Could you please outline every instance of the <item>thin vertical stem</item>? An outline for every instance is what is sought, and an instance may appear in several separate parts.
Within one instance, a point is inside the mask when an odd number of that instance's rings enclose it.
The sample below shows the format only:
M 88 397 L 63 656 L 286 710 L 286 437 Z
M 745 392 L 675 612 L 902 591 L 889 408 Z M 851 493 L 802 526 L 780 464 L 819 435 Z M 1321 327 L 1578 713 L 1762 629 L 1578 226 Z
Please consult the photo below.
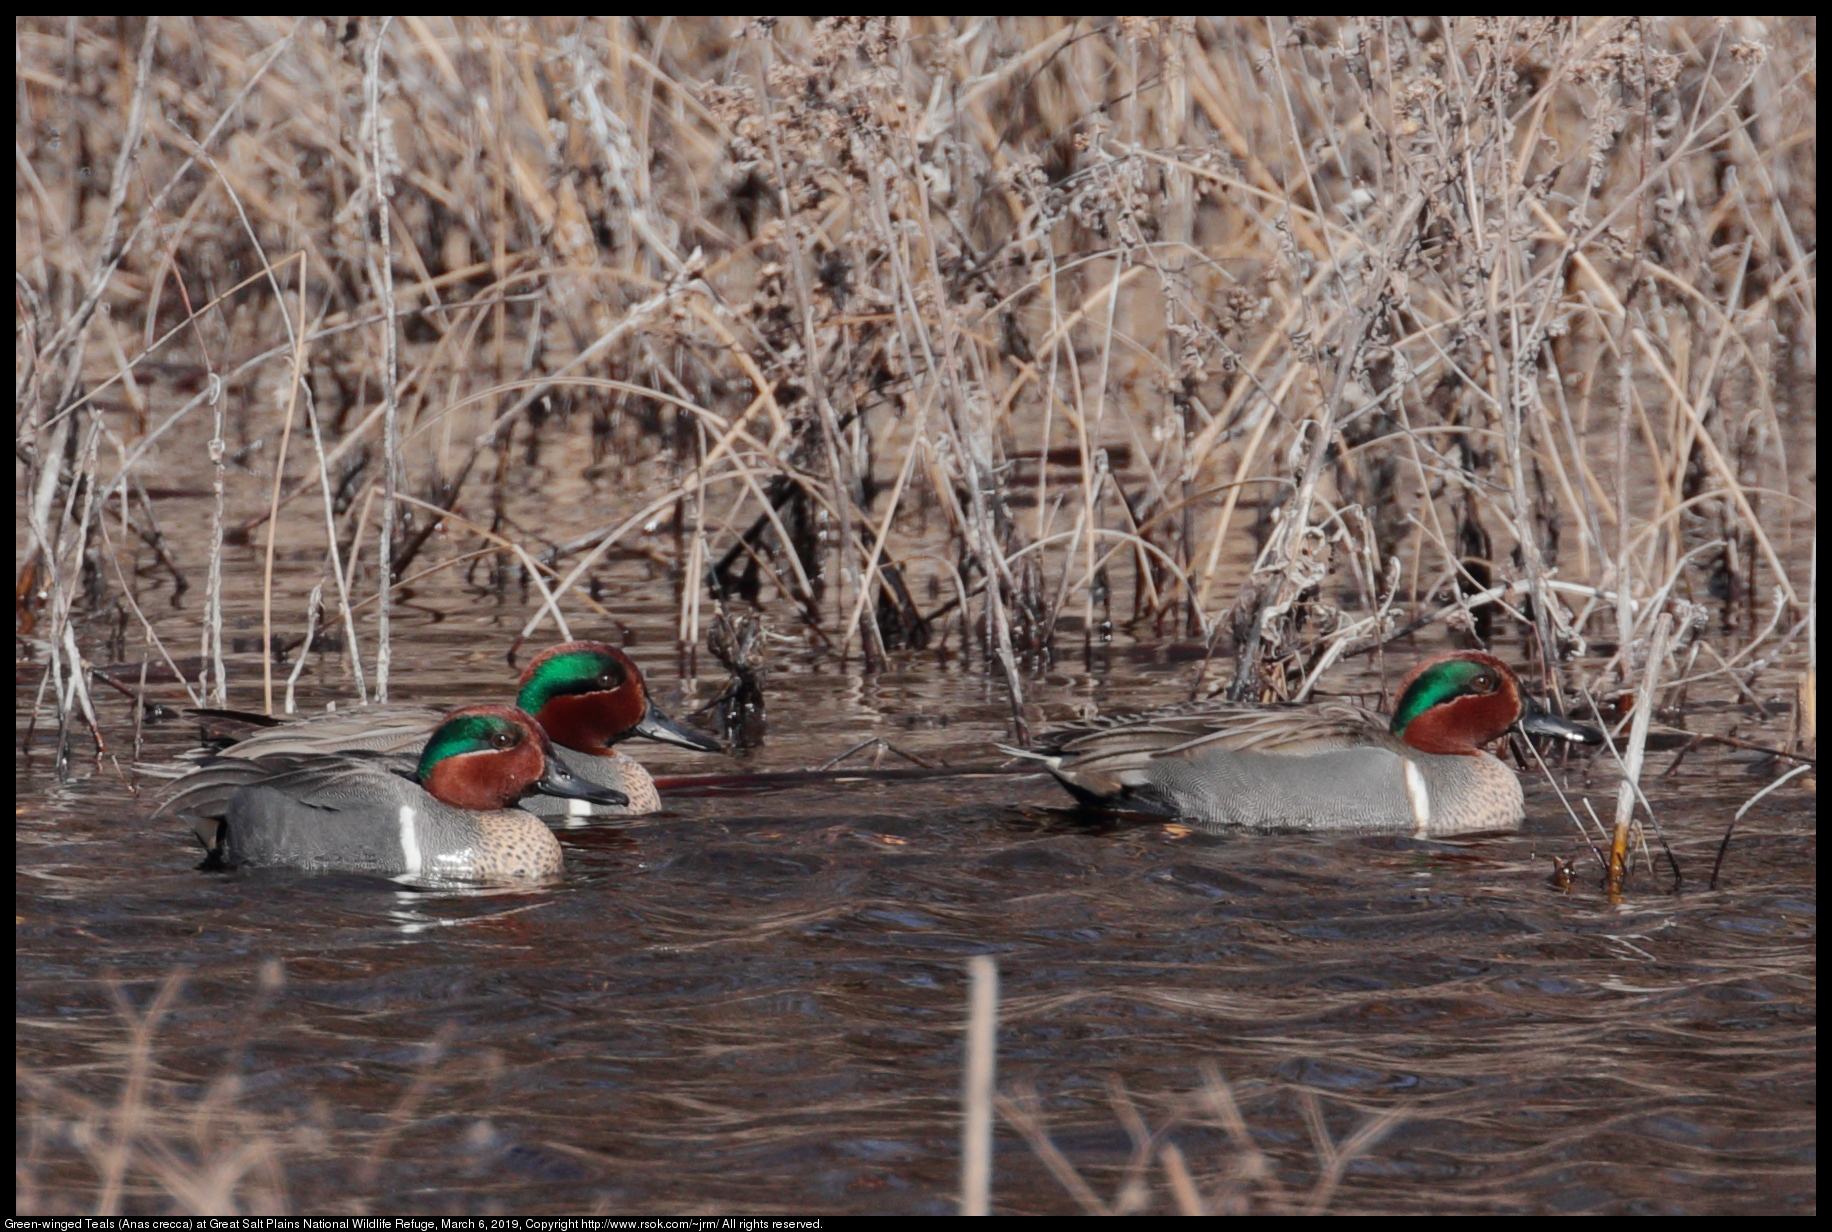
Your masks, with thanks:
M 225 669 L 222 648 L 222 560 L 224 540 L 225 484 L 224 398 L 220 378 L 213 372 L 209 377 L 213 420 L 212 433 L 207 446 L 212 468 L 212 512 L 210 525 L 209 560 L 206 583 L 204 625 L 201 651 L 207 680 L 203 691 L 208 706 L 226 707 Z
M 970 991 L 965 1080 L 963 1094 L 963 1138 L 961 1214 L 969 1216 L 989 1215 L 992 1154 L 992 1121 L 995 1078 L 998 998 L 998 975 L 995 961 L 988 956 L 975 956 L 969 963 Z
M 384 494 L 378 549 L 378 603 L 377 700 L 387 702 L 391 660 L 391 624 L 392 552 L 396 520 L 396 495 L 399 466 L 399 440 L 397 408 L 398 358 L 395 299 L 392 276 L 389 170 L 384 161 L 384 120 L 381 112 L 380 66 L 383 41 L 392 19 L 381 18 L 368 50 L 365 80 L 372 197 L 376 218 L 378 255 L 374 258 L 373 274 L 383 306 Z
M 839 448 L 840 433 L 821 369 L 821 353 L 814 320 L 813 304 L 804 267 L 804 256 L 786 171 L 774 124 L 766 125 L 777 178 L 783 219 L 782 235 L 788 252 L 791 277 L 802 321 L 807 380 L 819 423 L 834 493 L 834 505 L 839 521 L 837 552 L 840 584 L 834 610 L 847 611 L 847 590 L 858 591 L 860 584 L 851 555 L 854 539 L 852 528 L 854 502 L 860 490 L 848 460 Z M 768 81 L 768 35 L 761 38 L 759 95 L 768 117 L 770 105 Z M 841 630 L 842 667 L 847 631 Z
M 293 372 L 271 491 L 263 569 L 262 620 L 263 704 L 265 714 L 273 714 L 273 688 L 272 585 L 279 500 L 285 465 L 303 371 L 305 343 L 305 271 L 303 259 L 300 264 L 298 292 L 298 328 L 295 333 Z M 291 713 L 291 686 L 289 681 L 287 713 Z

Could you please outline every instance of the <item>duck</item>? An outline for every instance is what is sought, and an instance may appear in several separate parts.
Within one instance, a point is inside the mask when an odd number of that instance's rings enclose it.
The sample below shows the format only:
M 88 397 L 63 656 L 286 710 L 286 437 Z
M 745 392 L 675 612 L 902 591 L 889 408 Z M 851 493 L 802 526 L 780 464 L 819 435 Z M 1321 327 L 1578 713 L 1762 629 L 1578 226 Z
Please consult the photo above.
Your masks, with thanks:
M 1258 706 L 1207 699 L 1136 714 L 1095 719 L 1041 734 L 1035 748 L 1003 750 L 1042 763 L 1077 800 L 1092 807 L 1150 813 L 1194 822 L 1207 829 L 1244 828 L 1320 831 L 1396 831 L 1429 838 L 1517 829 L 1524 816 L 1524 794 L 1515 773 L 1484 748 L 1511 730 L 1585 746 L 1603 742 L 1598 730 L 1548 713 L 1530 698 L 1513 669 L 1491 654 L 1459 650 L 1420 662 L 1404 680 L 1391 716 L 1343 701 Z
M 667 716 L 653 703 L 639 668 L 625 652 L 602 641 L 575 641 L 550 647 L 532 660 L 518 682 L 517 704 L 535 716 L 560 749 L 560 756 L 571 772 L 587 782 L 617 789 L 630 797 L 629 805 L 616 811 L 582 799 L 540 801 L 536 811 L 542 816 L 580 822 L 595 816 L 648 814 L 661 810 L 660 797 L 651 774 L 638 762 L 614 747 L 632 736 L 702 752 L 722 752 L 720 742 Z
M 603 642 L 584 640 L 550 646 L 531 661 L 519 679 L 515 706 L 534 717 L 551 739 L 566 770 L 583 781 L 623 793 L 628 803 L 615 807 L 583 796 L 530 798 L 522 807 L 555 825 L 585 825 L 595 818 L 644 815 L 659 811 L 662 802 L 651 774 L 637 761 L 614 747 L 630 737 L 642 737 L 698 751 L 719 752 L 719 742 L 670 718 L 654 705 L 639 667 L 623 650 Z M 278 755 L 367 751 L 400 756 L 417 756 L 444 712 L 419 705 L 390 705 L 333 712 L 267 727 L 218 751 L 217 757 L 262 759 Z
M 565 769 L 540 725 L 524 711 L 505 705 L 475 705 L 452 711 L 435 727 L 416 758 L 368 749 L 274 752 L 258 757 L 214 757 L 178 781 L 153 816 L 187 821 L 206 851 L 205 868 L 280 867 L 319 872 L 361 872 L 415 881 L 546 881 L 564 871 L 561 847 L 546 823 L 516 804 L 531 791 L 611 805 L 628 805 L 622 791 L 580 780 Z

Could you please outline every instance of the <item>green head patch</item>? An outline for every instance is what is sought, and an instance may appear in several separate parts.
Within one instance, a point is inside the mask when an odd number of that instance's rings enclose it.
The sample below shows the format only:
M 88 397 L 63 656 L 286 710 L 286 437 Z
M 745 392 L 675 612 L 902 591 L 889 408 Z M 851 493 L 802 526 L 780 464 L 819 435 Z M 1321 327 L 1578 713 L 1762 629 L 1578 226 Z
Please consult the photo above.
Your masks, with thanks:
M 1389 727 L 1394 736 L 1401 735 L 1415 719 L 1434 708 L 1464 696 L 1481 696 L 1491 694 L 1502 686 L 1494 667 L 1480 661 L 1461 658 L 1451 658 L 1430 666 L 1421 672 L 1399 699 Z
M 517 696 L 517 706 L 528 713 L 538 715 L 554 698 L 617 690 L 627 683 L 628 673 L 615 657 L 598 650 L 580 649 L 556 654 L 532 666 Z
M 440 725 L 429 739 L 423 750 L 415 775 L 423 783 L 427 783 L 436 765 L 451 757 L 476 752 L 499 751 L 515 747 L 522 739 L 523 733 L 514 722 L 497 714 L 464 714 L 449 719 Z

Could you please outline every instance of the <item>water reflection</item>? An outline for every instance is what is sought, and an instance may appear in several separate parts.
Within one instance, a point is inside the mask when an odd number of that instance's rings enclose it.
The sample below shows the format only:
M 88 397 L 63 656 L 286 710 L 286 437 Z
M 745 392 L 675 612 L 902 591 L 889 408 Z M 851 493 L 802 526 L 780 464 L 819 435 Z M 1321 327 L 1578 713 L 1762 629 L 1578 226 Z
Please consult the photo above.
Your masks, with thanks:
M 517 900 L 536 894 L 526 886 L 476 886 L 442 885 L 437 886 L 417 886 L 392 894 L 396 908 L 386 914 L 396 924 L 403 935 L 409 936 L 435 929 L 460 927 L 500 920 L 509 916 L 539 909 L 549 904 L 545 899 L 515 906 L 496 912 L 440 916 L 432 909 L 449 902 L 460 903 L 469 901 L 502 898 Z

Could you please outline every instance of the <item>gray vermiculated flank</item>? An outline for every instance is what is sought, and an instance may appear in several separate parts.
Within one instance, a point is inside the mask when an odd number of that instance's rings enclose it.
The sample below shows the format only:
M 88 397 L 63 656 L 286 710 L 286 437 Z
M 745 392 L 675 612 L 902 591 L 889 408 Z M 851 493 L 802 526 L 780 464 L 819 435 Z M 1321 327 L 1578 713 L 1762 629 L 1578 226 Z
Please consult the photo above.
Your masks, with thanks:
M 227 856 L 231 863 L 321 869 L 364 870 L 393 875 L 409 871 L 401 844 L 398 817 L 403 804 L 420 811 L 437 803 L 418 786 L 391 777 L 367 776 L 358 783 L 328 783 L 299 795 L 284 781 L 253 784 L 239 790 L 230 802 Z M 436 847 L 423 833 L 420 843 L 423 850 Z
M 1149 779 L 1177 816 L 1226 825 L 1303 828 L 1308 829 L 1412 828 L 1414 822 L 1405 787 L 1401 757 L 1387 750 L 1373 747 L 1343 749 L 1297 757 L 1235 750 L 1216 750 L 1188 758 L 1171 756 L 1154 759 L 1136 778 Z
M 1133 806 L 1210 825 L 1336 831 L 1413 831 L 1416 824 L 1401 755 L 1384 747 L 1373 746 L 1312 752 L 1302 756 L 1227 749 L 1195 750 L 1193 756 L 1160 756 L 1119 774 Z M 1431 804 L 1427 835 L 1442 835 L 1496 827 L 1493 822 L 1477 825 L 1465 820 L 1479 811 L 1516 824 L 1521 814 L 1521 791 L 1510 770 L 1485 756 L 1413 754 L 1409 756 L 1423 774 Z M 1064 777 L 1074 779 L 1074 767 L 1065 767 Z

